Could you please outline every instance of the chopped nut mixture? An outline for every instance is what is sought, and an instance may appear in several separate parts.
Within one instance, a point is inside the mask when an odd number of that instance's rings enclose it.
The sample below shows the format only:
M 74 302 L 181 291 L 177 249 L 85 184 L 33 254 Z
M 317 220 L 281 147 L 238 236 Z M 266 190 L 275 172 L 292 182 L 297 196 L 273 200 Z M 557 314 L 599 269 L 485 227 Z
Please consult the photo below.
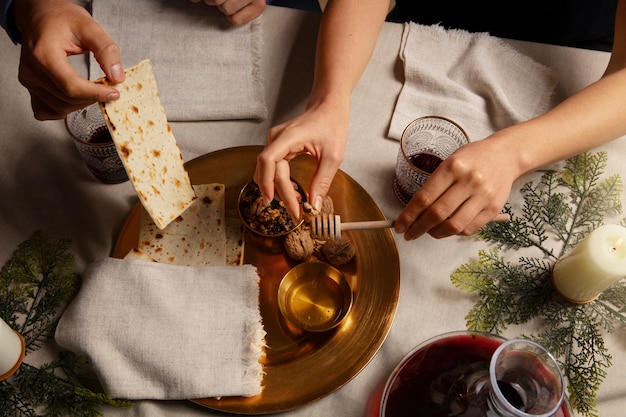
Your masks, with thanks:
M 241 203 L 242 214 L 244 219 L 251 229 L 267 235 L 277 235 L 293 229 L 295 225 L 283 202 L 274 199 L 269 205 L 265 206 L 257 184 L 252 184 L 247 194 L 242 196 Z

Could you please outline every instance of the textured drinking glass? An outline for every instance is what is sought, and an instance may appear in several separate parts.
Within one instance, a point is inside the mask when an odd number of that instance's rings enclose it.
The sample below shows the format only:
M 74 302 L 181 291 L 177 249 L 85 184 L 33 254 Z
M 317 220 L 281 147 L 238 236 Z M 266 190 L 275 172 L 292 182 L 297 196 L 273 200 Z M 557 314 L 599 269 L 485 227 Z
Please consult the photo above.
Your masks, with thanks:
M 114 184 L 121 183 L 128 180 L 127 174 L 113 142 L 98 104 L 96 103 L 87 107 L 68 114 L 65 121 L 66 127 L 73 139 L 75 144 L 87 167 L 92 174 L 103 183 Z
M 464 130 L 451 120 L 442 117 L 428 116 L 414 120 L 407 126 L 402 134 L 393 184 L 395 194 L 403 204 L 407 204 L 443 160 L 448 157 L 459 148 L 470 142 Z

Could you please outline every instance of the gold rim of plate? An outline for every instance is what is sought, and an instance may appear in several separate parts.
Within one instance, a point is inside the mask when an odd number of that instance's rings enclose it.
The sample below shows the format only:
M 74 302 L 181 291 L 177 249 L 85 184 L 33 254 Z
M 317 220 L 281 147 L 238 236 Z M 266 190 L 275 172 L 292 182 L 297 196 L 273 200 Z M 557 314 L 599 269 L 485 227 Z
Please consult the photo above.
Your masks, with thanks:
M 351 312 L 337 328 L 324 333 L 307 333 L 289 324 L 279 312 L 276 297 L 280 281 L 287 271 L 299 263 L 288 258 L 285 254 L 281 238 L 261 238 L 246 230 L 244 262 L 256 265 L 261 278 L 260 291 L 260 307 L 266 332 L 267 350 L 263 362 L 265 374 L 263 391 L 259 396 L 191 399 L 194 403 L 219 411 L 240 414 L 267 414 L 287 411 L 321 399 L 343 386 L 361 371 L 375 355 L 386 339 L 396 313 L 400 286 L 400 269 L 398 252 L 392 233 L 388 228 L 387 229 L 347 232 L 356 247 L 356 257 L 340 268 L 349 281 L 354 297 Z M 221 182 L 226 186 L 226 211 L 236 210 L 237 198 L 242 187 L 252 179 L 260 146 L 245 146 L 224 149 L 201 156 L 185 163 L 193 184 Z M 371 197 L 356 181 L 340 170 L 336 175 L 329 191 L 336 211 L 344 221 L 378 220 L 385 218 Z M 112 255 L 120 258 L 137 245 L 138 235 L 139 204 L 128 215 L 117 241 Z M 303 154 L 290 162 L 292 175 L 307 190 L 316 167 L 315 159 Z

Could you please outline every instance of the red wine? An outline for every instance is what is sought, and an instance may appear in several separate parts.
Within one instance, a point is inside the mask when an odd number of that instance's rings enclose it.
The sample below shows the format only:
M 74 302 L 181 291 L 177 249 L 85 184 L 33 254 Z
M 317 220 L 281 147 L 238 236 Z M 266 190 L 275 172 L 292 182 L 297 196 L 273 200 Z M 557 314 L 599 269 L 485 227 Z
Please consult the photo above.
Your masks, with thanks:
M 480 373 L 488 374 L 489 363 L 494 352 L 503 340 L 480 335 L 466 334 L 452 336 L 433 341 L 417 351 L 400 366 L 397 373 L 387 387 L 388 391 L 384 411 L 384 417 L 410 417 L 414 416 L 443 417 L 456 417 L 481 416 L 481 412 L 469 397 L 466 380 L 468 376 Z M 505 382 L 499 382 L 499 387 L 510 403 L 516 406 L 522 406 L 522 399 L 516 391 Z M 569 417 L 566 405 L 554 416 Z
M 435 155 L 427 153 L 419 153 L 411 156 L 409 158 L 410 163 L 417 168 L 427 173 L 432 174 L 435 170 L 443 161 L 441 158 Z
M 112 138 L 108 129 L 106 126 L 101 126 L 95 130 L 93 134 L 88 138 L 87 142 L 97 144 L 101 144 L 108 143 L 112 142 Z

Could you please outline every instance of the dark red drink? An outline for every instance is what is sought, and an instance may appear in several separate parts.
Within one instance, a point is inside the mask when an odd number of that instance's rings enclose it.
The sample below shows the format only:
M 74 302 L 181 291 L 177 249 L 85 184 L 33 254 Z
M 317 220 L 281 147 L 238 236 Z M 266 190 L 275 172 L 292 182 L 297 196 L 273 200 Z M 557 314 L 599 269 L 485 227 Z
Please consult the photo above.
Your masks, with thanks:
M 108 129 L 106 126 L 101 126 L 94 131 L 92 135 L 88 138 L 87 142 L 95 144 L 103 144 L 112 142 L 112 138 Z
M 432 174 L 435 170 L 443 161 L 440 157 L 429 153 L 418 153 L 409 157 L 409 160 L 412 165 L 420 170 L 429 174 Z
M 387 385 L 383 401 L 383 417 L 410 417 L 414 416 L 443 417 L 471 417 L 484 415 L 483 404 L 477 404 L 468 385 L 478 377 L 484 376 L 488 378 L 489 363 L 495 351 L 504 340 L 494 336 L 478 334 L 460 333 L 436 339 L 417 350 L 402 363 Z M 512 405 L 520 404 L 521 400 L 516 392 L 507 385 L 499 383 L 500 389 Z M 565 403 L 556 416 L 570 417 Z

